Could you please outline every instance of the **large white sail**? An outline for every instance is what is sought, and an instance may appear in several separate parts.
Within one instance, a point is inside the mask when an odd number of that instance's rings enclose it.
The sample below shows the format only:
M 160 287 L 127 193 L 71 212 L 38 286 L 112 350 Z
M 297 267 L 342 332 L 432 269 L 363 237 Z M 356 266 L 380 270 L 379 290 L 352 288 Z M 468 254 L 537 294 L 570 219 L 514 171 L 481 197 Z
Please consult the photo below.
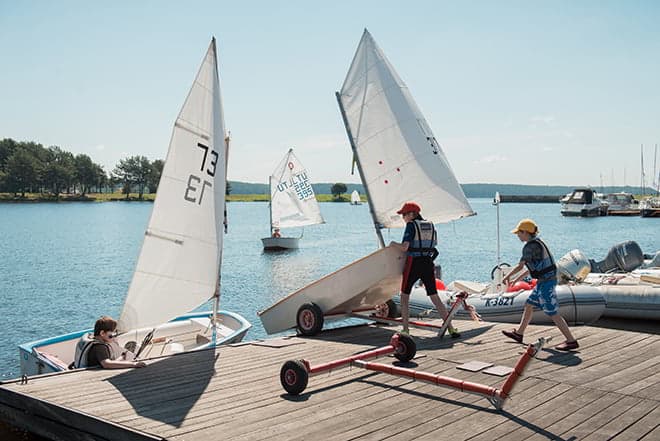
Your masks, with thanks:
M 471 208 L 440 146 L 406 86 L 375 42 L 366 28 L 362 37 L 338 98 L 343 109 L 346 123 L 363 176 L 363 183 L 367 188 L 375 222 L 382 227 L 403 227 L 404 223 L 401 216 L 396 213 L 405 201 L 413 200 L 421 205 L 423 217 L 435 223 L 445 222 L 475 214 Z
M 271 228 L 278 228 L 297 227 L 324 223 L 311 183 L 309 174 L 294 154 L 291 148 L 270 177 L 271 207 Z
M 195 308 L 212 297 L 217 288 L 222 254 L 222 230 L 226 177 L 226 160 L 225 133 L 218 72 L 215 39 L 213 39 L 192 87 L 175 123 L 155 202 L 138 261 L 119 321 L 119 329 L 123 331 L 161 324 Z

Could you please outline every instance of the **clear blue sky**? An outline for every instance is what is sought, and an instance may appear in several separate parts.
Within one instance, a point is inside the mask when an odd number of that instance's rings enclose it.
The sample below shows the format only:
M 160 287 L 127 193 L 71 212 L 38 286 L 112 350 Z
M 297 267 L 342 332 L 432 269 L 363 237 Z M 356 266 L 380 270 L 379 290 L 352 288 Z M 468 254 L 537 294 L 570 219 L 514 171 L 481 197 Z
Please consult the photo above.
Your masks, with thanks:
M 644 144 L 648 186 L 653 172 L 653 145 L 660 142 L 660 1 L 646 1 L 374 1 L 26 1 L 0 0 L 0 136 L 58 146 L 75 153 L 86 153 L 110 171 L 121 157 L 141 154 L 153 159 L 165 157 L 173 123 L 212 36 L 218 38 L 220 70 L 227 126 L 232 132 L 229 179 L 263 183 L 291 145 L 316 182 L 359 182 L 359 177 L 350 175 L 351 153 L 333 94 L 341 86 L 364 27 L 368 28 L 410 89 L 441 144 L 461 184 L 479 182 L 580 185 L 624 184 L 640 185 L 640 144 Z

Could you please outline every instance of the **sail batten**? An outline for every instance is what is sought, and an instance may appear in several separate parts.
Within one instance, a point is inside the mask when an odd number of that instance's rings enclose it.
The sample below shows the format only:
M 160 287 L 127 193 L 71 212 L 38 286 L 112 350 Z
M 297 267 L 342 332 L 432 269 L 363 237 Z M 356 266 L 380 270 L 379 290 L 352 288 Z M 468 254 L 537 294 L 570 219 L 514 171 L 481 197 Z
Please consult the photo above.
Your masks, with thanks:
M 363 183 L 368 189 L 375 224 L 387 228 L 404 226 L 403 220 L 396 212 L 406 200 L 414 200 L 420 204 L 425 218 L 436 223 L 446 222 L 475 214 L 471 208 L 439 144 L 408 89 L 367 30 L 365 30 L 342 87 L 338 95 L 347 126 L 347 133 L 351 134 L 356 156 L 363 171 Z
M 312 186 L 309 173 L 290 149 L 274 171 L 270 177 L 271 205 L 271 228 L 278 228 L 299 227 L 324 223 Z
M 213 39 L 174 125 L 167 155 L 152 212 L 136 267 L 119 320 L 118 329 L 122 331 L 159 325 L 194 309 L 212 297 L 218 286 L 223 240 L 221 229 L 224 217 L 224 202 L 226 183 L 226 159 L 224 118 L 222 109 L 215 40 Z

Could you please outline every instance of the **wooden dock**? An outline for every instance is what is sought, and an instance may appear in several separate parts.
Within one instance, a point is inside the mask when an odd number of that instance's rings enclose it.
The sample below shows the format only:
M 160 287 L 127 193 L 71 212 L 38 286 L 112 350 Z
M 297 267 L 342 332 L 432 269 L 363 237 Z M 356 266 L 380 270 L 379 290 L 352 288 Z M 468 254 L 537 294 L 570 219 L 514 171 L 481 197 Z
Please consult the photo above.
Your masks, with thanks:
M 509 440 L 619 440 L 659 440 L 660 432 L 660 323 L 608 322 L 619 329 L 589 326 L 572 328 L 581 345 L 579 351 L 564 354 L 551 348 L 562 340 L 558 329 L 548 326 L 529 326 L 525 341 L 535 341 L 539 336 L 554 338 L 532 361 L 501 411 L 496 411 L 485 398 L 425 383 L 349 367 L 309 378 L 307 389 L 298 397 L 288 396 L 280 386 L 279 371 L 286 360 L 305 358 L 315 365 L 387 344 L 395 329 L 370 325 L 326 331 L 314 338 L 295 337 L 258 342 L 153 360 L 144 369 L 75 371 L 27 379 L 27 385 L 15 380 L 0 385 L 0 420 L 47 438 L 61 440 L 256 440 L 364 440 L 490 440 L 502 438 Z M 502 384 L 503 377 L 459 370 L 455 366 L 475 360 L 512 367 L 525 347 L 506 340 L 499 331 L 512 325 L 458 321 L 461 339 L 438 338 L 432 331 L 413 330 L 418 356 L 407 367 L 495 386 Z M 378 362 L 394 363 L 394 357 L 383 357 Z

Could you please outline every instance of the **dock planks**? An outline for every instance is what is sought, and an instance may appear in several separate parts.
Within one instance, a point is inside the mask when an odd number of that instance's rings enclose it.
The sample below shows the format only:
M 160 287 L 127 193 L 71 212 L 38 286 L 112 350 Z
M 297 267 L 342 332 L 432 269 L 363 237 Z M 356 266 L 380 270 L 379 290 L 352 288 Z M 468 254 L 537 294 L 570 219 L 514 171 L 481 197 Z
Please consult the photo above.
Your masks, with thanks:
M 452 389 L 350 367 L 311 377 L 307 388 L 298 398 L 287 395 L 280 385 L 279 372 L 285 360 L 305 358 L 315 365 L 387 344 L 395 328 L 367 325 L 326 331 L 314 338 L 293 337 L 149 360 L 147 368 L 128 370 L 86 370 L 30 378 L 26 385 L 14 380 L 0 385 L 0 420 L 48 438 L 67 440 L 201 440 L 214 439 L 251 440 L 361 439 L 420 440 L 488 440 L 502 438 L 513 440 L 563 439 L 568 440 L 635 439 L 657 439 L 660 434 L 660 323 L 629 326 L 623 321 L 617 328 L 589 326 L 572 328 L 581 345 L 579 351 L 564 353 L 551 348 L 563 340 L 558 330 L 551 326 L 530 326 L 525 337 L 528 342 L 551 335 L 553 339 L 532 361 L 501 412 L 496 411 L 486 399 Z M 512 325 L 458 321 L 463 337 L 457 340 L 437 338 L 431 331 L 413 330 L 418 355 L 406 367 L 500 387 L 505 378 L 455 369 L 458 365 L 474 360 L 512 367 L 525 347 L 509 341 L 500 332 Z M 394 357 L 382 357 L 380 363 L 393 363 Z

